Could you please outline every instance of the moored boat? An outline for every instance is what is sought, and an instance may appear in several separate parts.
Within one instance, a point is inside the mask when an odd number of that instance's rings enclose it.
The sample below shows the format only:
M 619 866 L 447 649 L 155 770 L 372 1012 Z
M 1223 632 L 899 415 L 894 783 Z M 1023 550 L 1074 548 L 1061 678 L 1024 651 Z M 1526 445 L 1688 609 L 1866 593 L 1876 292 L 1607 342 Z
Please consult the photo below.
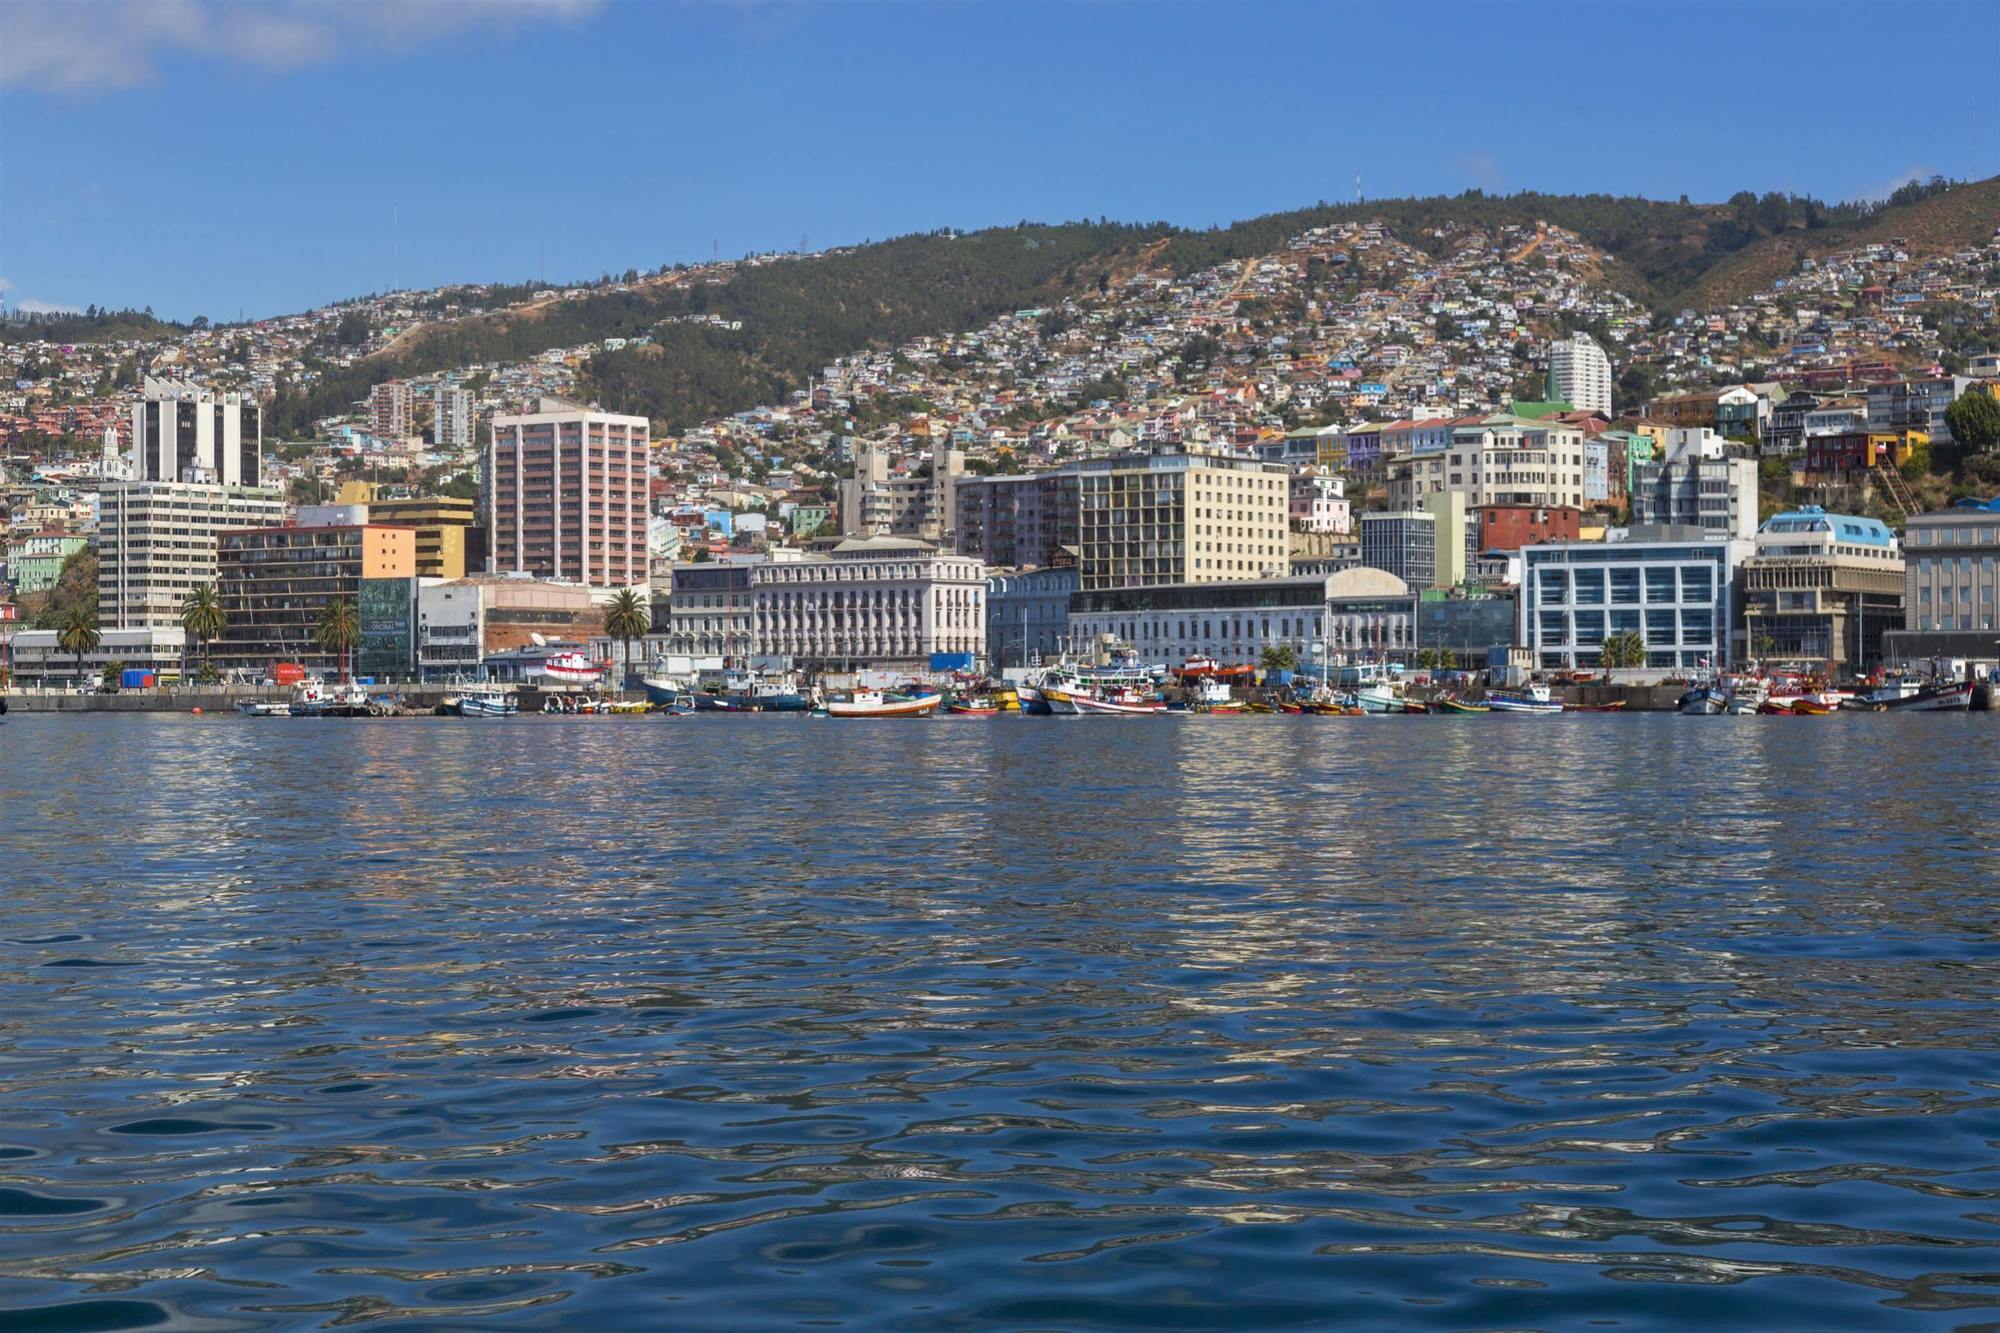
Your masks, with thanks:
M 1439 701 L 1441 711 L 1448 714 L 1483 714 L 1492 711 L 1488 704 L 1467 701 L 1461 698 L 1448 696 Z
M 834 718 L 885 718 L 930 716 L 939 708 L 943 696 L 936 694 L 929 694 L 912 697 L 891 696 L 875 690 L 859 690 L 845 700 L 831 700 L 825 706 L 827 716 Z
M 1549 686 L 1541 684 L 1534 684 L 1518 691 L 1491 691 L 1485 697 L 1490 712 L 1501 713 L 1543 715 L 1561 713 L 1564 705 L 1552 698 Z
M 291 705 L 283 701 L 261 700 L 242 700 L 237 705 L 237 710 L 247 716 L 258 717 L 291 716 Z
M 496 717 L 513 716 L 519 712 L 518 699 L 512 693 L 496 688 L 468 690 L 458 701 L 458 714 L 464 717 Z

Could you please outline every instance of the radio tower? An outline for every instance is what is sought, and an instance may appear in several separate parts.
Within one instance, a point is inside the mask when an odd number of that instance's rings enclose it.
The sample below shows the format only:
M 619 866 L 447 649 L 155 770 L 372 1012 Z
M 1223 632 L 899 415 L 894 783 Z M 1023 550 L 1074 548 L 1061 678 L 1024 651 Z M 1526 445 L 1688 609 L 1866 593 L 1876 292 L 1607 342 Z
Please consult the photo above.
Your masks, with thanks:
M 1360 174 L 1358 172 L 1355 180 L 1356 198 L 1356 202 L 1359 206 L 1363 201 L 1362 183 Z

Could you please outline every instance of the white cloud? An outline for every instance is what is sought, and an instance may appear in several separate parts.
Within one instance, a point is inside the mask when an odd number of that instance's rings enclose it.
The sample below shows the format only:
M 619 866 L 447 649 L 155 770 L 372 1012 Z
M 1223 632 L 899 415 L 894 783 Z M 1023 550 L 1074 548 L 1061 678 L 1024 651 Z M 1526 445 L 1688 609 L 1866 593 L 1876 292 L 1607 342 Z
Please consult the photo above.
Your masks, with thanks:
M 32 314 L 76 313 L 79 308 L 71 306 L 47 302 L 31 298 L 13 302 L 14 309 L 21 313 Z
M 67 0 L 0 0 L 0 87 L 76 93 L 116 90 L 153 81 L 161 57 L 183 55 L 281 72 L 350 55 L 405 51 L 460 32 L 507 31 L 529 23 L 573 21 L 596 12 L 605 0 Z
M 1896 189 L 1913 181 L 1924 181 L 1939 173 L 1931 166 L 1919 164 L 1911 166 L 1884 182 L 1861 190 L 1856 197 L 1864 202 L 1878 202 L 1886 200 Z
M 1457 162 L 1457 166 L 1470 185 L 1489 191 L 1497 191 L 1505 187 L 1505 175 L 1496 158 L 1490 152 L 1476 151 L 1461 155 Z

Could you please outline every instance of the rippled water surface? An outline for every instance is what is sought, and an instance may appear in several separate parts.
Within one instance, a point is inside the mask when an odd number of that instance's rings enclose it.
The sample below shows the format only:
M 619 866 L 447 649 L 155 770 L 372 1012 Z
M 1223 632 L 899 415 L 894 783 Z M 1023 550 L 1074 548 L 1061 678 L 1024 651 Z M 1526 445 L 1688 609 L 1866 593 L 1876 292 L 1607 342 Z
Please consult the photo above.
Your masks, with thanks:
M 1949 1328 L 2000 1324 L 1999 717 L 998 720 L 863 725 L 753 718 L 341 722 L 10 715 L 0 735 L 0 1328 L 313 1327 L 428 1318 L 427 1326 L 1050 1328 Z

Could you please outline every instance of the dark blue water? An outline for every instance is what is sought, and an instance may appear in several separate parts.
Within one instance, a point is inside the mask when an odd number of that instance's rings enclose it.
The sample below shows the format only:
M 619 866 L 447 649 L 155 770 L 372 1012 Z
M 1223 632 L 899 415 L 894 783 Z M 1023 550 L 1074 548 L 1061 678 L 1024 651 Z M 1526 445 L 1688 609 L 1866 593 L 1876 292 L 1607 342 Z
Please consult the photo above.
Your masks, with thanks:
M 857 724 L 754 718 L 345 722 L 11 715 L 0 731 L 0 1328 L 319 1327 L 423 1319 L 425 1327 L 751 1328 L 1949 1328 L 2000 1324 L 2000 717 L 1022 720 Z

